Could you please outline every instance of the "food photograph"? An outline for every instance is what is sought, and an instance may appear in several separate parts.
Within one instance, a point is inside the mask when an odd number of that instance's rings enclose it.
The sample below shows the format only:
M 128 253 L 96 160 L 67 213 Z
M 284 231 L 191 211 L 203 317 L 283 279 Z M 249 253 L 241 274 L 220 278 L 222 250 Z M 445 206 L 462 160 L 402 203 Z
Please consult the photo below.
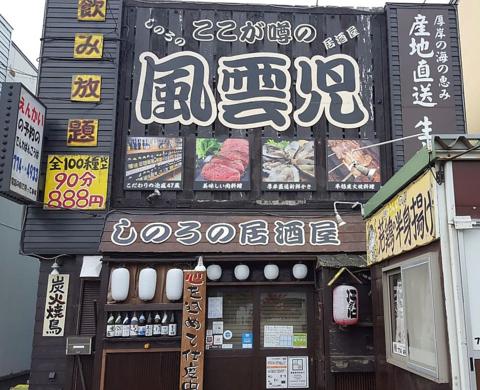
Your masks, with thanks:
M 272 190 L 273 191 L 310 191 L 315 190 L 315 149 L 313 140 L 301 140 L 273 139 L 269 138 L 264 140 L 262 148 L 262 189 L 266 191 Z
M 375 191 L 379 189 L 381 182 L 379 146 L 373 146 L 371 141 L 363 140 L 327 140 L 327 163 L 328 179 L 327 190 L 352 191 Z
M 194 190 L 250 190 L 250 163 L 249 142 L 247 139 L 235 138 L 229 138 L 224 140 L 220 140 L 215 138 L 198 138 L 196 142 L 196 158 Z

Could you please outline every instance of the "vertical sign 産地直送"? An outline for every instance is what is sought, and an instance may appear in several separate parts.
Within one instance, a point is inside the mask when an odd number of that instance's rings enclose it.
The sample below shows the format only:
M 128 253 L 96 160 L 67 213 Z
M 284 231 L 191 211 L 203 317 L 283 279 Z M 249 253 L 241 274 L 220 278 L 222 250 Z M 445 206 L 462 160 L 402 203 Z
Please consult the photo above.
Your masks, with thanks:
M 449 19 L 449 9 L 431 6 L 414 9 L 408 8 L 397 8 L 401 93 L 401 104 L 403 136 L 424 133 L 418 138 L 413 138 L 404 141 L 405 149 L 405 161 L 412 157 L 422 145 L 421 140 L 425 145 L 425 138 L 427 134 L 448 134 L 457 133 L 457 108 L 455 100 L 454 79 L 456 65 L 453 57 L 451 23 Z M 458 112 L 462 112 L 461 105 Z

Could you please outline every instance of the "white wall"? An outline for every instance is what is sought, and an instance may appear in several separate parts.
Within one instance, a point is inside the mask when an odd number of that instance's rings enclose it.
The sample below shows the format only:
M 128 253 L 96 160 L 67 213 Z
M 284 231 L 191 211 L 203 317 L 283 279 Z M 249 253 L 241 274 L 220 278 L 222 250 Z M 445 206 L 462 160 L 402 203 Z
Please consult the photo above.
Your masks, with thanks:
M 10 49 L 6 77 L 6 82 L 20 82 L 24 85 L 34 94 L 36 94 L 37 77 L 38 71 L 37 69 L 27 58 L 16 45 L 12 42 Z
M 20 234 L 23 212 L 23 207 L 0 197 L 0 311 L 1 315 L 0 326 L 0 377 L 11 374 L 29 370 L 32 347 L 34 318 L 36 307 L 36 299 L 39 269 L 39 263 L 37 259 L 19 255 Z
M 37 259 L 19 255 L 23 207 L 8 200 L 0 198 L 0 311 L 1 315 L 0 324 L 0 377 L 30 370 L 31 356 L 39 270 L 39 263 Z M 30 76 L 38 73 L 36 69 L 11 40 L 11 28 L 5 20 L 0 15 L 0 66 L 4 71 L 2 80 L 2 69 L 0 69 L 0 81 L 21 82 L 35 94 L 37 78 Z M 8 61 L 2 55 L 1 50 L 8 55 Z M 9 72 L 9 68 L 13 68 L 16 72 Z M 9 50 L 5 51 L 6 46 Z
M 11 34 L 12 28 L 4 18 L 0 14 L 0 82 L 5 81 L 6 75 L 6 69 L 7 65 L 11 39 Z

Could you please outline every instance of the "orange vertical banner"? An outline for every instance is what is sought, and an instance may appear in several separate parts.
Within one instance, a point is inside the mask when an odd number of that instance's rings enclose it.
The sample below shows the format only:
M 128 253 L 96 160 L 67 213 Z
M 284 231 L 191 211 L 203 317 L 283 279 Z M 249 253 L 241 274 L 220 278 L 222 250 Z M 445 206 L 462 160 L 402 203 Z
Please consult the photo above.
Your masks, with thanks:
M 184 271 L 183 307 L 182 328 L 180 373 L 179 390 L 185 390 L 194 389 L 199 390 L 203 390 L 204 365 L 205 343 L 205 331 L 206 291 L 206 271 Z

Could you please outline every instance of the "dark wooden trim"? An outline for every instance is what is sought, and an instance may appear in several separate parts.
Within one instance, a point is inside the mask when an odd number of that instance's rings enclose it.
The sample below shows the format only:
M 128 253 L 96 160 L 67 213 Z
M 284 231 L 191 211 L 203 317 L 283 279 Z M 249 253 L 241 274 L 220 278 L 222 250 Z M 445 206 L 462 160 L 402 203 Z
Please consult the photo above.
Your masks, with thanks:
M 104 304 L 104 312 L 114 312 L 139 311 L 146 310 L 150 311 L 175 310 L 182 310 L 182 303 L 147 303 L 143 304 Z
M 101 282 L 100 291 L 100 302 L 97 302 L 97 323 L 95 348 L 94 371 L 94 377 L 92 382 L 94 388 L 103 388 L 103 382 L 99 382 L 103 379 L 104 352 L 103 331 L 105 323 L 105 314 L 104 305 L 106 304 L 109 282 L 110 270 L 108 266 L 102 266 L 100 278 Z
M 175 3 L 175 8 L 185 10 L 198 10 L 200 6 L 202 10 L 227 11 L 238 11 L 288 13 L 305 11 L 316 14 L 355 15 L 374 15 L 383 12 L 383 8 L 362 9 L 358 10 L 353 8 L 339 7 L 321 7 L 299 6 L 281 6 L 267 5 L 227 4 L 206 3 L 184 2 L 179 3 Z M 150 1 L 124 0 L 127 7 L 131 6 L 143 8 L 172 8 L 172 2 L 158 0 Z
M 292 286 L 290 287 L 299 286 L 303 286 L 314 285 L 314 281 L 303 281 L 281 282 L 274 281 L 266 282 L 268 281 L 262 282 L 240 282 L 236 281 L 228 282 L 213 282 L 209 281 L 206 288 L 222 287 L 229 286 L 239 286 L 237 287 L 246 286 L 269 286 L 273 287 L 278 286 Z

